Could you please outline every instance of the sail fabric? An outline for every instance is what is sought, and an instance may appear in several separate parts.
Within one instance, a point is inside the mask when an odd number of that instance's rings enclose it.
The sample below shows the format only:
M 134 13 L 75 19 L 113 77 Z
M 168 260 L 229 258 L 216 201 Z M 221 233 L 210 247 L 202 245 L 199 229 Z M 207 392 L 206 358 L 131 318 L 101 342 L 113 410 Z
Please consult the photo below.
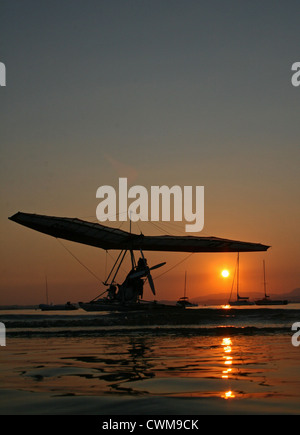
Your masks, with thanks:
M 119 229 L 108 227 L 98 223 L 92 223 L 75 218 L 57 217 L 27 213 L 19 212 L 9 218 L 10 220 L 40 232 L 54 237 L 108 250 L 132 250 L 153 251 L 186 252 L 194 253 L 223 252 L 246 252 L 265 251 L 270 247 L 259 243 L 244 242 L 214 237 L 184 236 L 167 235 L 159 236 L 149 236 L 133 234 Z

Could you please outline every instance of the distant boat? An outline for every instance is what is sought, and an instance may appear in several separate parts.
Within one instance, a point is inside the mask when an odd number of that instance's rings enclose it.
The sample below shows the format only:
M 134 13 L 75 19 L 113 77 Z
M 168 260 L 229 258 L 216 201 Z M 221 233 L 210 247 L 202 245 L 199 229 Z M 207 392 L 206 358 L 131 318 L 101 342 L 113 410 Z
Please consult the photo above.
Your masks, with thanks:
M 257 305 L 269 305 L 267 306 L 274 305 L 287 305 L 289 301 L 285 300 L 271 300 L 269 295 L 267 295 L 266 290 L 265 268 L 265 262 L 263 259 L 263 267 L 264 285 L 264 298 L 255 301 L 256 306 Z
M 67 304 L 40 304 L 39 307 L 42 311 L 62 311 L 77 310 L 78 308 L 79 307 L 75 305 L 70 302 L 65 303 Z
M 243 297 L 239 295 L 239 253 L 238 253 L 236 270 L 237 278 L 237 299 L 234 301 L 229 300 L 229 302 L 228 302 L 230 306 L 245 306 L 254 305 L 254 302 L 249 301 L 249 297 Z
M 75 305 L 68 302 L 65 304 L 49 304 L 48 299 L 48 287 L 47 276 L 45 277 L 46 289 L 46 304 L 40 304 L 39 307 L 42 311 L 55 311 L 60 310 L 58 311 L 65 310 L 63 311 L 72 310 L 77 310 L 78 308 L 79 307 Z
M 185 279 L 184 292 L 184 296 L 179 299 L 176 304 L 177 306 L 184 307 L 195 307 L 199 305 L 194 303 L 193 303 L 189 301 L 188 297 L 186 295 L 186 282 L 187 274 L 185 271 Z

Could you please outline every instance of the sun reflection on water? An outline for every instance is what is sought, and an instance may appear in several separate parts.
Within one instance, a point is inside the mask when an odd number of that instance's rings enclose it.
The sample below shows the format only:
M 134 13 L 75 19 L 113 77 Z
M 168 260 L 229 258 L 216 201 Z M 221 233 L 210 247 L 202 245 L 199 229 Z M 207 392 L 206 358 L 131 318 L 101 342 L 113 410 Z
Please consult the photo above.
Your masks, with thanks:
M 224 354 L 223 357 L 225 366 L 232 365 L 233 361 L 233 357 L 229 355 L 232 351 L 232 341 L 230 337 L 224 337 L 221 344 L 223 346 L 223 350 Z M 222 373 L 221 378 L 224 379 L 229 379 L 229 377 L 232 372 L 232 368 L 227 368 L 226 366 L 226 370 L 222 370 Z M 230 390 L 223 393 L 222 392 L 221 397 L 225 399 L 235 398 L 235 394 Z
M 222 398 L 227 399 L 235 398 L 235 397 L 234 393 L 230 390 L 221 395 Z

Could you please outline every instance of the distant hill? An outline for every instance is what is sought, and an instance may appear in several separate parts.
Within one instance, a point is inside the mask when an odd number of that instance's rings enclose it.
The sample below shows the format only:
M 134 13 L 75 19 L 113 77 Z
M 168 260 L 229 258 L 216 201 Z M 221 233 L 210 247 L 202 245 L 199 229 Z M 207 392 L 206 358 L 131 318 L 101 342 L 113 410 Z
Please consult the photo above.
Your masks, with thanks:
M 300 288 L 297 288 L 291 291 L 291 292 L 286 294 L 286 298 L 294 301 L 295 302 L 300 302 Z

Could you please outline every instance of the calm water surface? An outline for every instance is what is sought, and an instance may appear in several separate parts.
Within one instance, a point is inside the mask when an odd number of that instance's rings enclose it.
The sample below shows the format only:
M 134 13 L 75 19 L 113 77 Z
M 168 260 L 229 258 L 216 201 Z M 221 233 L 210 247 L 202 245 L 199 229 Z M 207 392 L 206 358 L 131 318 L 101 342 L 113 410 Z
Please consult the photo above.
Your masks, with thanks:
M 146 325 L 140 327 L 127 317 L 125 324 L 111 324 L 111 317 L 105 317 L 105 322 L 99 321 L 99 314 L 46 314 L 27 312 L 2 313 L 1 320 L 7 325 L 7 346 L 0 348 L 1 356 L 1 414 L 23 413 L 28 414 L 48 413 L 57 414 L 172 414 L 269 413 L 300 414 L 300 347 L 293 347 L 291 340 L 291 324 L 300 319 L 298 305 L 295 309 L 253 310 L 245 316 L 245 310 L 226 313 L 204 310 L 200 321 L 192 324 Z

